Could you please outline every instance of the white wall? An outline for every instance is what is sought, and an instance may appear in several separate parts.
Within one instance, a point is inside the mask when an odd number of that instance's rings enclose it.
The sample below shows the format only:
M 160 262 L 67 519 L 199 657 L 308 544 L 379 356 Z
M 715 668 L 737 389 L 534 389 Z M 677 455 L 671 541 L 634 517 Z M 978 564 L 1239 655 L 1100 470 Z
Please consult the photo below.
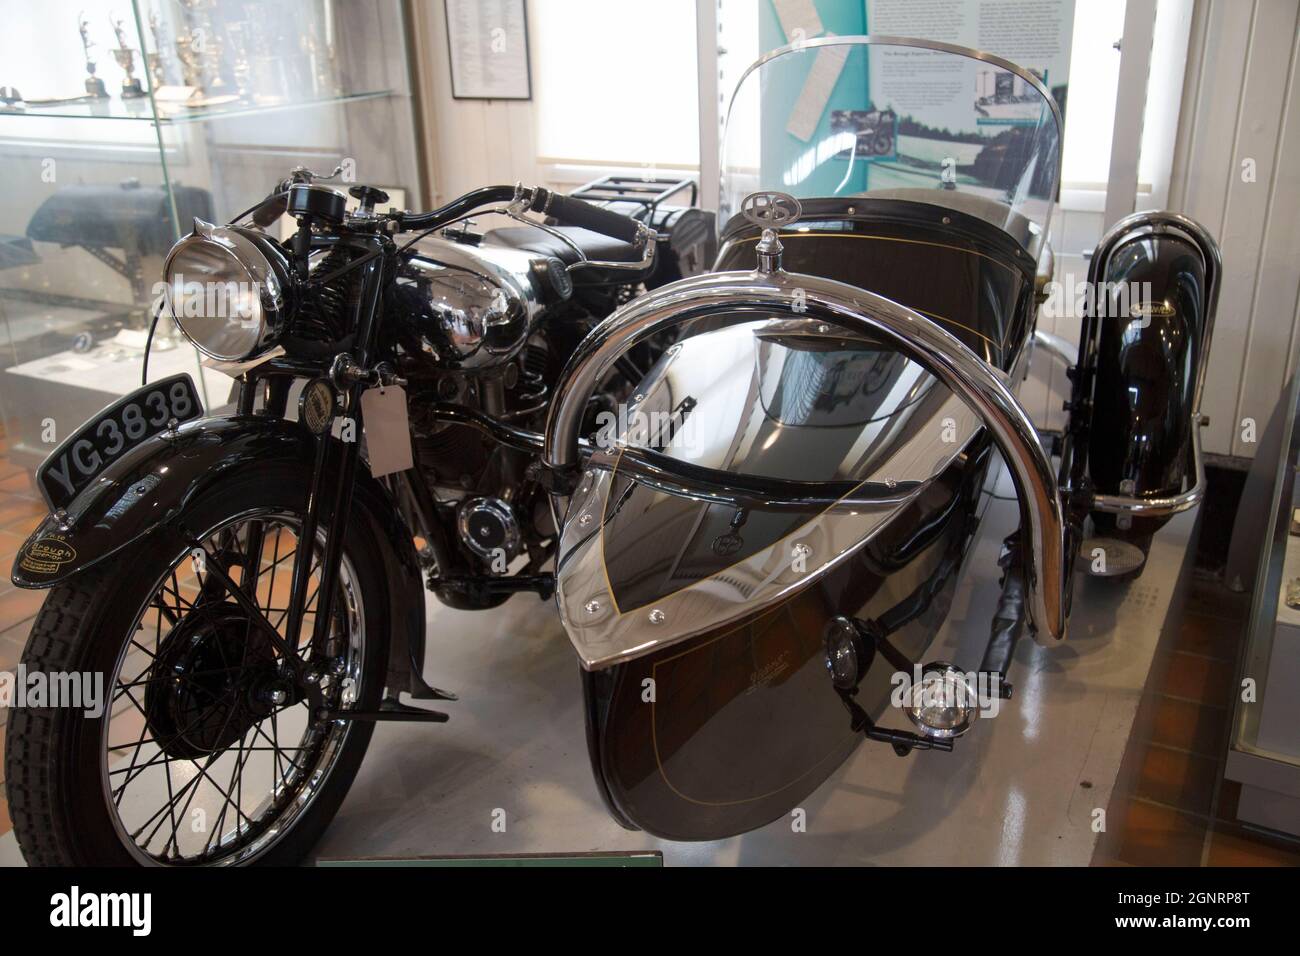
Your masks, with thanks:
M 1242 439 L 1242 419 L 1254 418 L 1261 430 L 1294 368 L 1300 297 L 1300 92 L 1297 88 L 1297 34 L 1300 29 L 1300 0 L 1198 0 L 1195 10 L 1170 193 L 1170 207 L 1198 220 L 1217 238 L 1223 254 L 1224 274 L 1203 406 L 1212 423 L 1203 433 L 1207 452 L 1253 457 L 1256 445 Z M 1243 163 L 1254 162 L 1254 181 L 1243 175 Z
M 455 100 L 451 93 L 445 8 L 443 0 L 421 0 L 412 5 L 412 29 L 419 62 L 418 83 L 433 197 L 430 206 L 436 206 L 479 186 L 521 181 L 529 184 L 542 183 L 537 160 L 533 102 L 516 100 Z M 530 24 L 537 18 L 531 2 L 527 11 Z

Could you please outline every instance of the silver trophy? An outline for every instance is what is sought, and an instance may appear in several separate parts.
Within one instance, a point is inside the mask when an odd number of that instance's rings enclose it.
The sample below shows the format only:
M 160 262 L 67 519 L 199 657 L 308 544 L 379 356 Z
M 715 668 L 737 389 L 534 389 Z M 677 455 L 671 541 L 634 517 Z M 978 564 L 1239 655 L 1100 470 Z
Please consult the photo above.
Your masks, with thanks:
M 88 19 L 83 11 L 79 16 L 78 22 L 81 39 L 86 60 L 85 65 L 88 75 L 85 81 L 85 88 L 87 96 L 94 98 L 107 98 L 108 96 L 103 80 L 95 75 L 96 65 L 92 57 L 91 50 L 94 45 L 88 34 Z
M 163 56 L 164 45 L 161 36 L 159 17 L 156 9 L 150 12 L 148 21 L 154 45 L 154 52 L 145 53 L 146 64 L 152 87 L 155 91 L 166 84 L 166 66 Z
M 139 79 L 134 76 L 134 50 L 127 47 L 127 39 L 122 27 L 122 20 L 110 18 L 118 43 L 118 48 L 112 51 L 119 65 L 125 74 L 122 84 L 121 95 L 123 99 L 133 99 L 142 97 L 146 95 Z
M 184 36 L 178 36 L 175 42 L 175 46 L 178 58 L 181 64 L 182 77 L 184 86 L 202 90 L 203 59 L 195 35 L 190 31 Z

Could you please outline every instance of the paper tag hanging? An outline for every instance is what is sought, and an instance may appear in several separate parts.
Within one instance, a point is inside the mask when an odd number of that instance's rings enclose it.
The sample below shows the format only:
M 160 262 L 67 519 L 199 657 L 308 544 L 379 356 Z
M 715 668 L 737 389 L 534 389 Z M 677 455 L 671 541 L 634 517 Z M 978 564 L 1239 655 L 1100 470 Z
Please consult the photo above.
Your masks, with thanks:
M 388 386 L 368 389 L 362 393 L 360 403 L 370 469 L 375 478 L 412 468 L 413 460 L 405 392 L 400 386 Z

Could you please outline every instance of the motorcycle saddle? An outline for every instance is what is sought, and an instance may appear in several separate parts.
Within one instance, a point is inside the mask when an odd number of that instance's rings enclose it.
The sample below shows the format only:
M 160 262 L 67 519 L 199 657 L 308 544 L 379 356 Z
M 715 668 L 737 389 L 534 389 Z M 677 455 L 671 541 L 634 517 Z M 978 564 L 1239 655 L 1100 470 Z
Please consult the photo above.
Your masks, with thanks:
M 544 230 L 529 226 L 518 226 L 490 230 L 485 236 L 486 242 L 557 258 L 568 266 L 580 262 L 579 249 L 586 259 L 596 261 L 635 262 L 640 260 L 641 254 L 631 245 L 579 227 L 556 226 L 552 228 L 570 241 L 571 245 Z

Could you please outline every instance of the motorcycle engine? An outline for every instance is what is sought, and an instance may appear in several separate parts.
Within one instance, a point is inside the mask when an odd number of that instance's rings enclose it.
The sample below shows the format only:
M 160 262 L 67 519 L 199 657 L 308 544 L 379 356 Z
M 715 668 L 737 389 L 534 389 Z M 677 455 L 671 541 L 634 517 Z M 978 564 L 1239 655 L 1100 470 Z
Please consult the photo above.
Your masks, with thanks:
M 431 238 L 419 240 L 405 259 L 393 290 L 398 335 L 409 352 L 440 368 L 476 373 L 505 365 L 519 353 L 533 329 L 549 291 L 547 259 L 518 250 Z
M 547 495 L 538 482 L 536 454 L 504 446 L 474 427 L 440 418 L 436 407 L 454 406 L 479 412 L 502 424 L 535 432 L 543 430 L 551 387 L 569 356 L 594 324 L 615 307 L 614 290 L 575 290 L 562 264 L 543 255 L 516 249 L 437 239 L 421 240 L 394 285 L 384 313 L 396 332 L 398 369 L 407 380 L 415 462 L 431 497 L 449 554 L 424 556 L 441 583 L 434 590 L 444 602 L 459 608 L 491 608 L 509 596 L 481 585 L 483 576 L 536 575 L 549 558 L 557 534 Z M 601 393 L 592 401 L 593 416 L 616 399 Z M 641 374 L 629 367 L 625 388 Z
M 474 427 L 439 420 L 431 410 L 435 405 L 455 405 L 484 413 L 501 422 L 533 430 L 540 428 L 549 397 L 550 370 L 554 362 L 545 338 L 534 336 L 507 365 L 476 375 L 447 370 L 408 374 L 415 464 L 430 492 L 455 568 L 451 575 L 439 567 L 438 576 L 470 575 L 501 575 L 520 572 L 517 560 L 526 555 L 531 566 L 543 563 L 555 531 L 546 496 L 529 471 L 533 456 L 501 445 Z M 439 596 L 452 606 L 466 608 L 492 607 L 506 598 L 460 593 L 449 595 L 438 589 Z

